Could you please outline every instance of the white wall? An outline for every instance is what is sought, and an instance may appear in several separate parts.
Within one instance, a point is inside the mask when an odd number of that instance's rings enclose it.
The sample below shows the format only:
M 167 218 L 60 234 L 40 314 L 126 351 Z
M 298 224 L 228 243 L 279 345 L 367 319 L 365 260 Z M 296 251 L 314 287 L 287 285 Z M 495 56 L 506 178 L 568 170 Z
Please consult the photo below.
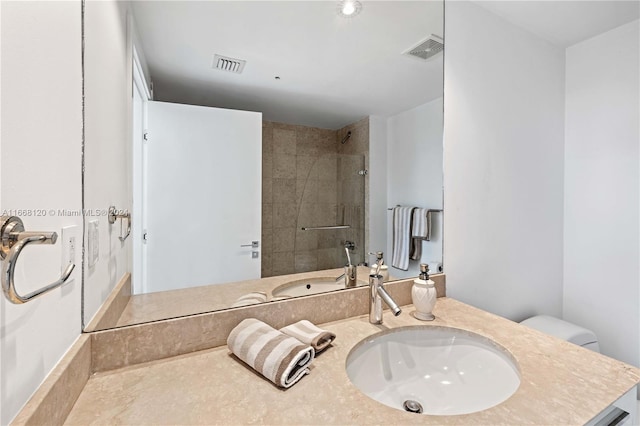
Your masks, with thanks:
M 367 226 L 369 230 L 369 245 L 366 249 L 366 252 L 372 252 L 383 251 L 387 250 L 387 234 L 386 230 L 387 224 L 387 117 L 369 116 L 369 174 L 367 175 L 369 186 L 369 222 Z M 390 258 L 391 252 L 387 251 L 385 253 L 388 262 Z M 373 262 L 373 259 L 369 258 L 369 262 Z
M 593 330 L 599 338 L 601 351 L 605 354 L 634 365 L 640 366 L 640 175 L 639 147 L 640 139 L 640 70 L 639 61 L 640 41 L 639 20 L 623 26 L 568 48 L 566 54 L 565 218 L 564 237 L 564 271 L 563 314 L 565 319 Z
M 434 209 L 442 209 L 443 166 L 442 162 L 443 150 L 443 99 L 440 98 L 388 118 L 387 135 L 387 199 L 388 207 L 399 205 L 420 207 Z M 390 274 L 396 277 L 418 277 L 420 263 L 429 263 L 433 269 L 433 261 L 442 261 L 442 214 L 433 214 L 432 240 L 422 242 L 422 258 L 418 261 L 410 261 L 409 271 L 403 271 L 390 266 Z M 387 210 L 387 263 L 391 265 L 392 247 L 392 212 Z
M 514 320 L 521 320 L 533 314 L 561 315 L 562 305 L 564 76 L 564 52 L 470 2 L 446 2 L 445 107 L 445 167 L 445 269 L 447 273 L 447 293 L 453 297 Z
M 132 58 L 133 24 L 125 2 L 86 2 L 85 7 L 85 189 L 85 208 L 94 211 L 105 211 L 109 206 L 132 211 L 132 142 Z M 99 259 L 95 266 L 85 268 L 84 321 L 88 324 L 104 301 L 126 272 L 130 271 L 130 250 L 132 238 L 128 238 L 124 243 L 119 240 L 120 224 L 109 225 L 106 215 L 86 217 L 87 224 L 93 220 L 99 221 Z
M 21 209 L 43 209 L 47 215 L 38 217 L 21 215 L 27 230 L 60 231 L 64 225 L 82 225 L 81 216 L 65 216 L 57 213 L 58 209 L 81 211 L 81 146 L 82 112 L 81 39 L 81 3 L 77 1 L 63 2 L 1 2 L 2 105 L 1 126 L 1 165 L 0 210 Z M 80 250 L 77 251 L 74 281 L 26 304 L 13 305 L 0 296 L 0 425 L 9 423 L 81 332 L 80 316 L 81 286 Z M 61 240 L 56 245 L 27 248 L 18 262 L 16 284 L 20 292 L 26 293 L 57 279 L 61 271 Z

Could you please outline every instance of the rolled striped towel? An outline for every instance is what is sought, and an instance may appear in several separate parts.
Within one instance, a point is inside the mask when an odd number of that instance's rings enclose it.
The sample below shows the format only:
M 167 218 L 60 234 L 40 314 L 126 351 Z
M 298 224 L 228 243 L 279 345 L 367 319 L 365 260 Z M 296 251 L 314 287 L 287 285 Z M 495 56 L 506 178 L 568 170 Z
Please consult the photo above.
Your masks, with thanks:
M 255 304 L 263 303 L 267 302 L 267 294 L 263 292 L 252 292 L 238 298 L 232 305 L 231 307 L 238 307 L 247 306 Z
M 233 329 L 227 339 L 227 344 L 230 350 L 240 359 L 279 387 L 288 388 L 295 384 L 310 371 L 308 367 L 315 355 L 315 350 L 310 346 L 271 327 L 263 322 L 253 318 L 249 318 L 244 320 Z
M 304 343 L 310 345 L 315 349 L 316 353 L 320 352 L 328 347 L 336 337 L 334 333 L 321 329 L 309 321 L 307 320 L 302 320 L 298 322 L 280 329 L 280 331 L 299 340 Z

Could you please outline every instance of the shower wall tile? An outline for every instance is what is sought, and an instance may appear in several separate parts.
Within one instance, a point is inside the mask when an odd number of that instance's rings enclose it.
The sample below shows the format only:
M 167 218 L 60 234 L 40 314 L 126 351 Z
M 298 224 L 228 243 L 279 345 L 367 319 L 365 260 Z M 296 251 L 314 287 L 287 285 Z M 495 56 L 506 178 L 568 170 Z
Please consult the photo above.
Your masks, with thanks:
M 309 251 L 301 251 L 296 247 L 296 252 L 294 256 L 295 270 L 296 273 L 305 272 L 309 272 L 314 271 L 318 269 L 317 254 L 317 250 Z
M 268 178 L 263 178 L 262 181 L 262 203 L 272 203 L 273 201 L 273 180 Z
M 274 178 L 272 186 L 273 195 L 272 199 L 274 203 L 288 203 L 295 204 L 296 200 L 296 179 L 282 179 Z
M 294 251 L 285 252 L 279 253 L 273 257 L 272 270 L 273 275 L 282 275 L 294 273 L 295 269 L 294 262 Z
M 269 154 L 273 153 L 273 128 L 270 122 L 264 121 L 262 129 L 262 151 L 263 155 L 265 154 Z
M 262 231 L 267 230 L 271 231 L 273 227 L 273 204 L 269 203 L 262 203 Z
M 354 238 L 361 233 L 365 223 L 356 223 L 353 230 L 311 231 L 300 231 L 301 226 L 335 225 L 344 220 L 344 204 L 362 203 L 358 196 L 362 197 L 363 185 L 358 185 L 359 180 L 352 177 L 365 166 L 361 156 L 344 158 L 338 154 L 361 154 L 368 151 L 368 120 L 362 120 L 337 131 L 267 121 L 263 122 L 263 216 L 262 275 L 269 276 L 320 269 L 333 268 L 344 264 L 344 253 L 341 244 L 345 239 Z M 339 142 L 350 129 L 353 135 L 344 146 Z
M 296 155 L 294 154 L 274 153 L 273 158 L 273 178 L 296 179 Z
M 263 179 L 269 179 L 273 177 L 273 155 L 269 153 L 263 153 L 262 158 L 262 175 Z
M 278 232 L 279 228 L 290 228 L 295 229 L 295 226 L 298 215 L 298 212 L 295 203 L 273 203 L 273 224 L 274 232 Z M 294 240 L 291 243 L 293 248 Z M 286 250 L 279 250 L 282 251 L 288 251 Z
M 296 229 L 296 251 L 313 251 L 317 250 L 318 246 L 318 231 L 302 231 L 299 226 Z
M 273 131 L 273 150 L 274 154 L 283 154 L 296 155 L 296 130 L 283 129 L 275 128 Z
M 295 241 L 295 227 L 289 228 L 275 228 L 273 232 L 273 253 L 280 253 L 293 252 L 294 245 Z M 275 260 L 282 256 L 281 254 L 274 257 L 274 261 Z
M 333 205 L 337 204 L 337 193 L 336 189 L 337 185 L 337 181 L 335 179 L 331 180 L 318 180 L 318 204 L 331 204 Z

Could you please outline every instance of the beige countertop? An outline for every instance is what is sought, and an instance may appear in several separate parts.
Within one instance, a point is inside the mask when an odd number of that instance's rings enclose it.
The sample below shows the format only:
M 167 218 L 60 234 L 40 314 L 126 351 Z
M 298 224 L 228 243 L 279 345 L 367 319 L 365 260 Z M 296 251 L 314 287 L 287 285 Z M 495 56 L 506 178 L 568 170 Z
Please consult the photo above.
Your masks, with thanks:
M 221 284 L 194 287 L 136 295 L 132 295 L 117 322 L 118 327 L 213 311 L 230 308 L 238 298 L 252 292 L 258 291 L 267 293 L 269 301 L 273 298 L 272 292 L 284 285 L 307 279 L 316 279 L 321 278 L 332 279 L 344 273 L 343 267 L 335 269 L 276 276 Z M 367 283 L 370 267 L 360 266 L 358 270 L 358 276 L 362 286 Z
M 549 336 L 449 298 L 439 298 L 434 313 L 438 319 L 429 323 L 418 321 L 411 316 L 412 306 L 405 307 L 402 316 L 394 317 L 385 310 L 385 325 L 376 326 L 369 323 L 366 315 L 324 324 L 323 327 L 336 333 L 334 345 L 314 359 L 311 373 L 290 389 L 281 390 L 230 355 L 226 346 L 96 374 L 90 378 L 67 419 L 66 424 L 364 424 L 455 424 L 483 425 L 516 424 L 561 425 L 586 423 L 640 381 L 640 370 L 623 363 Z M 359 341 L 379 331 L 401 326 L 432 324 L 459 328 L 486 336 L 506 348 L 518 362 L 521 375 L 521 385 L 514 395 L 499 405 L 477 413 L 457 416 L 432 416 L 411 414 L 387 407 L 365 396 L 349 381 L 345 368 L 345 360 L 350 351 Z

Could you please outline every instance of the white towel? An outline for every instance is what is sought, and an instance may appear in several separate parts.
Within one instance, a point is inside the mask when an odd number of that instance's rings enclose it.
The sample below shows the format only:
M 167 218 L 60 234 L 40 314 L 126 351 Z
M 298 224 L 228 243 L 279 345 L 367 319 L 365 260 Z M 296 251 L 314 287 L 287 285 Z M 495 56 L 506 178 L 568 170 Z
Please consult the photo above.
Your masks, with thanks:
M 403 270 L 408 270 L 411 251 L 411 245 L 412 241 L 411 234 L 411 218 L 414 207 L 402 207 L 398 206 L 393 209 L 393 234 L 392 257 L 392 267 Z
M 238 298 L 232 305 L 231 307 L 239 307 L 246 306 L 263 303 L 267 302 L 267 294 L 263 292 L 252 292 Z
M 280 331 L 299 340 L 304 343 L 310 345 L 315 349 L 316 353 L 320 352 L 328 347 L 336 337 L 335 333 L 330 332 L 322 329 L 307 320 L 302 320 L 280 329 Z
M 310 372 L 308 366 L 315 357 L 315 350 L 310 346 L 271 327 L 263 322 L 253 318 L 249 318 L 244 320 L 233 329 L 227 339 L 227 344 L 232 353 L 252 368 L 279 387 L 289 388 Z

